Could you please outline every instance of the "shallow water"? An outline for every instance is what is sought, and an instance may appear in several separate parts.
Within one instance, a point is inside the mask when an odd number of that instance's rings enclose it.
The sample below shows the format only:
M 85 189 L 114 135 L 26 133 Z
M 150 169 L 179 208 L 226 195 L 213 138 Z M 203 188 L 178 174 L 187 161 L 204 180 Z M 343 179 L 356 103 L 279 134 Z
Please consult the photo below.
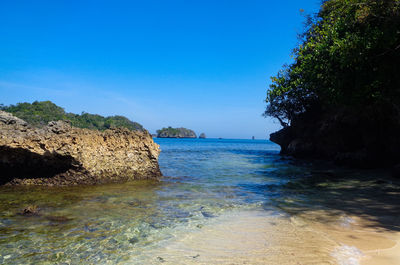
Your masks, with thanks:
M 0 263 L 9 264 L 162 264 L 242 264 L 250 260 L 250 264 L 307 264 L 311 261 L 319 261 L 315 264 L 341 264 L 343 260 L 358 262 L 358 252 L 349 246 L 343 245 L 329 237 L 322 237 L 312 224 L 317 223 L 347 225 L 351 223 L 345 213 L 350 214 L 351 204 L 347 210 L 327 205 L 320 199 L 330 192 L 343 192 L 343 188 L 360 183 L 360 179 L 356 177 L 353 184 L 343 181 L 329 181 L 333 171 L 327 171 L 325 166 L 293 162 L 278 155 L 280 147 L 268 141 L 255 140 L 180 139 L 156 139 L 162 150 L 159 163 L 165 177 L 160 181 L 144 181 L 96 186 L 60 188 L 36 187 L 0 187 Z M 36 205 L 40 208 L 39 215 L 26 217 L 19 214 L 27 205 Z M 390 183 L 385 183 L 390 192 L 397 192 L 398 188 Z M 334 174 L 349 174 L 336 168 Z M 314 213 L 323 208 L 323 214 L 312 215 L 307 212 Z M 371 173 L 372 180 L 378 173 Z

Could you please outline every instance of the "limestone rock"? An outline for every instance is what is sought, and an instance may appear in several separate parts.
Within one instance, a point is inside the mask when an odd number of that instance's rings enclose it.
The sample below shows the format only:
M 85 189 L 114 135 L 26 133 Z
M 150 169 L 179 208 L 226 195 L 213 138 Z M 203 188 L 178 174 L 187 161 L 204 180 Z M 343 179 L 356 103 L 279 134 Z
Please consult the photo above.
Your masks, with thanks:
M 366 168 L 391 167 L 400 163 L 400 119 L 391 113 L 386 113 L 384 110 L 366 109 L 361 110 L 344 108 L 342 109 L 335 109 L 328 113 L 320 114 L 315 114 L 311 117 L 305 114 L 294 119 L 289 127 L 286 127 L 270 135 L 270 140 L 281 146 L 281 154 L 293 156 L 299 158 L 323 159 L 334 162 L 339 165 L 361 168 Z
M 201 133 L 199 137 L 201 139 L 205 139 L 206 137 L 205 133 Z
M 23 126 L 27 126 L 27 123 L 21 119 L 18 118 L 9 113 L 0 110 L 0 124 L 10 125 Z
M 67 122 L 63 121 L 51 122 L 44 128 L 36 128 L 30 127 L 23 121 L 5 112 L 0 111 L 0 184 L 49 185 L 68 185 L 91 184 L 126 181 L 136 179 L 158 179 L 161 175 L 158 163 L 158 158 L 160 151 L 159 147 L 153 140 L 150 134 L 146 131 L 133 131 L 121 128 L 102 131 L 74 128 Z
M 65 133 L 71 129 L 71 124 L 69 121 L 65 121 L 62 120 L 58 121 L 52 121 L 48 123 L 47 128 L 52 132 L 57 134 L 64 133 Z
M 40 208 L 36 205 L 30 205 L 26 207 L 22 210 L 21 215 L 28 216 L 40 215 L 39 214 Z

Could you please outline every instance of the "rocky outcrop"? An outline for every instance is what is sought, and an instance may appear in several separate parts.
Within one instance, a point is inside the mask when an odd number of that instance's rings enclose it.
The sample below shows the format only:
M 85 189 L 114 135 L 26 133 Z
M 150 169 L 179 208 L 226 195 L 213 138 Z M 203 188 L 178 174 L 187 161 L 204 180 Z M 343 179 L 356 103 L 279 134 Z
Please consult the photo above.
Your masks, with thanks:
M 157 131 L 157 138 L 197 138 L 197 137 L 196 133 L 192 130 L 184 128 L 177 128 L 167 127 L 169 128 L 164 128 L 160 130 Z
M 342 109 L 329 112 L 322 115 L 306 116 L 302 116 L 292 122 L 291 126 L 282 129 L 270 135 L 270 140 L 280 145 L 282 154 L 289 155 L 299 158 L 311 158 L 324 159 L 333 161 L 337 164 L 365 168 L 389 167 L 400 163 L 400 120 L 390 113 L 383 110 L 371 109 L 366 109 L 360 110 Z
M 29 125 L 25 121 L 16 117 L 11 114 L 0 110 L 0 126 L 3 125 L 8 125 L 21 126 L 23 127 Z
M 150 134 L 146 131 L 133 131 L 122 128 L 102 131 L 74 128 L 67 122 L 63 121 L 51 122 L 41 129 L 28 126 L 25 122 L 5 112 L 0 111 L 0 184 L 69 185 L 106 183 L 111 182 L 119 182 L 137 179 L 158 179 L 161 175 L 158 163 L 158 158 L 160 151 L 159 146 L 154 143 Z
M 205 139 L 206 137 L 205 133 L 201 133 L 199 137 L 201 139 Z

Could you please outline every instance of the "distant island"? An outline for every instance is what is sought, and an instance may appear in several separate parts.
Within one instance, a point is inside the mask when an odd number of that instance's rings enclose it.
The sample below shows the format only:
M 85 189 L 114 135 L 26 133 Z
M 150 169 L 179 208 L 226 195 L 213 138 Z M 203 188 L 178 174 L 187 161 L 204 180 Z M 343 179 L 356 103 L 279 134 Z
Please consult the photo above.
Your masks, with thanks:
M 9 113 L 25 121 L 29 124 L 36 127 L 44 127 L 51 121 L 59 121 L 57 120 L 69 121 L 73 127 L 91 129 L 103 131 L 107 129 L 116 128 L 126 128 L 130 130 L 134 130 L 145 131 L 142 125 L 136 122 L 134 122 L 123 116 L 112 116 L 104 117 L 100 115 L 83 112 L 80 114 L 68 113 L 61 107 L 50 101 L 35 101 L 32 103 L 19 103 L 15 105 L 3 106 L 5 105 L 0 104 L 0 109 Z
M 192 130 L 184 128 L 175 128 L 169 127 L 167 128 L 163 128 L 159 130 L 157 130 L 157 138 L 197 138 L 197 137 L 196 133 Z
M 199 137 L 201 139 L 205 139 L 206 137 L 205 133 L 201 133 Z

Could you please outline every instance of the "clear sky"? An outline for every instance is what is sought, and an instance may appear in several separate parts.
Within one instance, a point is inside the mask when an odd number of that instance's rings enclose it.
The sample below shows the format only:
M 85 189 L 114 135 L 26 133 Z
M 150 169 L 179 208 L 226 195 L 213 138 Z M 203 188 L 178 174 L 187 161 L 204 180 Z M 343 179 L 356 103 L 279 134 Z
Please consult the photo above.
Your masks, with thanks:
M 302 32 L 304 19 L 299 10 L 304 9 L 306 14 L 314 13 L 319 9 L 320 0 L 254 1 L 213 0 L 181 1 L 170 0 L 158 1 L 52 1 L 0 1 L 0 102 L 6 105 L 37 100 L 50 100 L 63 107 L 69 112 L 79 113 L 83 111 L 107 116 L 120 114 L 140 123 L 151 132 L 167 126 L 192 128 L 197 133 L 205 132 L 208 137 L 239 138 L 267 138 L 269 134 L 280 127 L 277 122 L 261 117 L 265 107 L 264 98 L 270 79 L 285 63 L 290 63 L 290 53 L 297 43 L 297 34 Z

